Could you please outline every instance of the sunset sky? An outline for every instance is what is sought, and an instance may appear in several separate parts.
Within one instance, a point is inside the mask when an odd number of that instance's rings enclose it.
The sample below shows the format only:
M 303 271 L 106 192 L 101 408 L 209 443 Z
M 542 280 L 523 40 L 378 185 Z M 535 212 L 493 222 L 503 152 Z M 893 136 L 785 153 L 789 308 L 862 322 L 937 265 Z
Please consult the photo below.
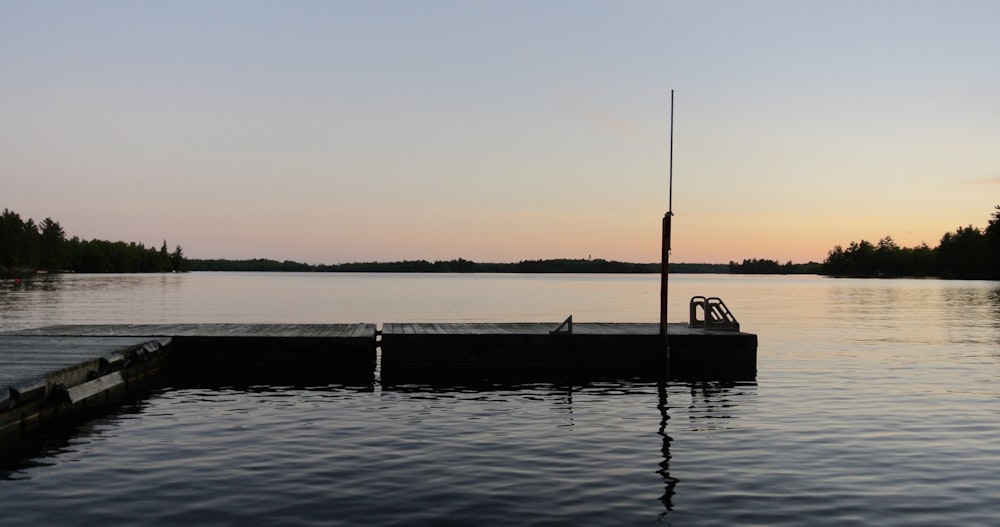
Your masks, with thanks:
M 269 258 L 314 263 L 451 258 L 504 262 L 543 258 L 599 258 L 647 262 L 658 261 L 660 221 L 667 209 L 670 90 L 675 89 L 673 262 L 723 262 L 751 258 L 820 262 L 834 245 L 891 235 L 900 245 L 937 244 L 944 233 L 968 224 L 984 227 L 1000 196 L 1000 1 L 980 1 L 393 1 L 291 1 L 36 2 L 0 0 L 0 206 L 38 220 L 51 216 L 76 237 L 181 245 L 189 258 Z

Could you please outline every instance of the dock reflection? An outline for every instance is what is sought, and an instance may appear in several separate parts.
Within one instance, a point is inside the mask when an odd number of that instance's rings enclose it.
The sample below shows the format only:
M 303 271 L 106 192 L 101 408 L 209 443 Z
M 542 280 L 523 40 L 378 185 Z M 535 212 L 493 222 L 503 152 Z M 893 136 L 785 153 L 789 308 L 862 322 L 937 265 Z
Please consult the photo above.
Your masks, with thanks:
M 726 429 L 734 426 L 747 402 L 756 399 L 757 379 L 669 379 L 662 376 L 645 376 L 621 377 L 596 375 L 589 377 L 579 375 L 553 382 L 551 376 L 541 382 L 539 377 L 520 377 L 520 382 L 483 379 L 478 382 L 451 383 L 445 382 L 402 384 L 383 387 L 385 391 L 420 392 L 424 391 L 447 392 L 451 391 L 504 392 L 523 390 L 537 390 L 540 384 L 551 382 L 551 391 L 561 396 L 560 405 L 567 416 L 568 426 L 573 427 L 575 416 L 575 395 L 598 386 L 604 391 L 617 393 L 644 392 L 655 386 L 658 423 L 656 434 L 660 437 L 659 452 L 655 471 L 661 478 L 663 489 L 659 499 L 663 507 L 662 518 L 674 510 L 674 501 L 678 486 L 683 482 L 671 472 L 673 438 L 670 424 L 672 416 L 687 420 L 682 430 L 698 432 Z M 677 399 L 671 405 L 671 394 Z
M 623 437 L 632 446 L 616 454 L 622 462 L 633 464 L 631 483 L 648 496 L 657 495 L 660 505 L 650 502 L 651 512 L 666 518 L 674 509 L 678 490 L 684 483 L 672 468 L 674 441 L 689 432 L 724 428 L 738 418 L 747 397 L 755 398 L 756 381 L 715 380 L 682 381 L 669 379 L 597 375 L 547 381 L 505 382 L 493 379 L 459 383 L 416 383 L 381 386 L 377 383 L 261 385 L 237 386 L 231 384 L 196 382 L 200 388 L 211 390 L 260 392 L 330 391 L 339 400 L 363 401 L 372 394 L 412 394 L 416 397 L 390 397 L 388 401 L 432 400 L 432 406 L 449 409 L 464 408 L 468 413 L 483 410 L 476 401 L 504 401 L 502 408 L 518 408 L 523 401 L 537 409 L 555 405 L 556 420 L 549 419 L 541 430 L 538 422 L 516 420 L 515 425 L 529 427 L 529 436 L 537 440 L 546 426 L 560 437 L 551 444 L 567 444 L 581 449 L 593 446 L 595 439 L 588 434 Z M 78 426 L 48 438 L 48 447 L 28 450 L 20 460 L 7 460 L 5 478 L 16 479 L 23 477 L 23 470 L 35 464 L 46 464 L 64 454 L 67 445 L 90 442 L 108 432 L 107 426 Z M 128 420 L 118 419 L 119 414 L 141 414 L 146 402 L 139 399 L 92 421 L 98 423 L 116 422 L 116 426 L 128 426 Z M 607 457 L 590 451 L 573 471 L 588 472 L 596 459 L 598 466 L 607 462 Z M 620 429 L 635 429 L 646 429 L 636 435 L 618 436 Z M 390 411 L 397 416 L 406 416 L 404 404 Z M 497 413 L 505 419 L 518 418 L 505 410 Z M 187 386 L 170 386 L 164 389 L 191 389 Z M 154 391 L 145 397 L 156 398 L 162 392 Z M 465 433 L 466 428 L 455 428 L 455 433 Z M 348 414 L 364 421 L 360 414 Z M 540 408 L 535 401 L 546 401 Z M 553 457 L 559 452 L 552 446 Z M 599 471 L 590 475 L 601 477 Z M 286 403 L 294 406 L 293 398 Z
M 661 454 L 658 473 L 664 481 L 664 491 L 660 500 L 667 512 L 673 511 L 673 497 L 675 493 L 675 488 L 680 481 L 676 478 L 671 476 L 670 472 L 671 448 L 672 438 L 667 432 L 667 427 L 669 420 L 667 386 L 667 382 L 658 382 L 657 386 L 658 400 L 657 408 L 660 414 L 660 420 L 658 432 L 662 439 Z

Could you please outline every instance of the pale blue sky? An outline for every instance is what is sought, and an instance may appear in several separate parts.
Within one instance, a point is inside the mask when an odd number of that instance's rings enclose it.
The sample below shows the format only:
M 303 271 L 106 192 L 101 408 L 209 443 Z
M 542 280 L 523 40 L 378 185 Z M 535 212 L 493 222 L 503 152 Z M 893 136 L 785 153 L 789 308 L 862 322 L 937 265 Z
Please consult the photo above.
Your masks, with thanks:
M 942 234 L 965 224 L 983 226 L 1000 200 L 1000 1 L 456 2 L 19 2 L 0 0 L 0 205 L 39 220 L 50 215 L 76 236 L 158 244 L 165 238 L 193 258 L 277 258 L 319 263 L 371 260 L 464 258 L 485 261 L 588 256 L 637 261 L 658 260 L 660 219 L 666 210 L 670 89 L 676 89 L 673 260 L 723 262 L 748 258 L 819 261 L 833 245 L 891 235 L 902 245 L 937 244 Z

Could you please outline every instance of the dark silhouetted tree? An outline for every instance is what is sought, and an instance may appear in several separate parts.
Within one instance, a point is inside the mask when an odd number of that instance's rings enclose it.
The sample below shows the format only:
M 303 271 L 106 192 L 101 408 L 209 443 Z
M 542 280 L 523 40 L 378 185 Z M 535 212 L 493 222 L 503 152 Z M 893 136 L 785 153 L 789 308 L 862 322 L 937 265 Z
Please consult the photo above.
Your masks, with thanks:
M 58 222 L 56 222 L 50 218 L 45 218 L 40 225 L 40 264 L 41 268 L 49 270 L 57 270 L 66 268 L 65 253 L 66 246 L 65 232 Z
M 170 262 L 171 260 L 171 270 L 175 272 L 182 272 L 187 271 L 187 264 L 183 254 L 181 246 L 177 245 L 173 253 L 171 253 Z
M 946 233 L 942 238 L 938 248 L 939 274 L 944 277 L 953 278 L 981 278 L 985 276 L 985 263 L 984 259 L 985 239 L 981 231 L 977 227 L 970 226 L 959 228 L 953 233 Z
M 1000 204 L 995 209 L 984 232 L 984 264 L 986 267 L 986 273 L 984 277 L 995 280 L 1000 280 Z

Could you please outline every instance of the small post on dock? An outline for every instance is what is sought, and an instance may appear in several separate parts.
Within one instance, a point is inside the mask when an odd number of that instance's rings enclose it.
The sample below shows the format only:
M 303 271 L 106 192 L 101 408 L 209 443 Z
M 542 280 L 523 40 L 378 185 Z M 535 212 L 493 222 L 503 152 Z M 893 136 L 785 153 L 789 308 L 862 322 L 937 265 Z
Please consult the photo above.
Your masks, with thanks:
M 669 166 L 668 209 L 663 218 L 662 229 L 661 254 L 661 283 L 660 306 L 660 332 L 665 338 L 667 330 L 668 296 L 668 279 L 671 232 L 672 206 L 672 171 L 673 149 L 673 125 L 674 103 L 674 90 L 671 90 L 670 131 Z
M 668 276 L 672 213 L 668 211 L 663 217 L 662 228 L 661 280 L 660 309 L 660 333 L 665 336 L 667 327 L 668 299 Z

